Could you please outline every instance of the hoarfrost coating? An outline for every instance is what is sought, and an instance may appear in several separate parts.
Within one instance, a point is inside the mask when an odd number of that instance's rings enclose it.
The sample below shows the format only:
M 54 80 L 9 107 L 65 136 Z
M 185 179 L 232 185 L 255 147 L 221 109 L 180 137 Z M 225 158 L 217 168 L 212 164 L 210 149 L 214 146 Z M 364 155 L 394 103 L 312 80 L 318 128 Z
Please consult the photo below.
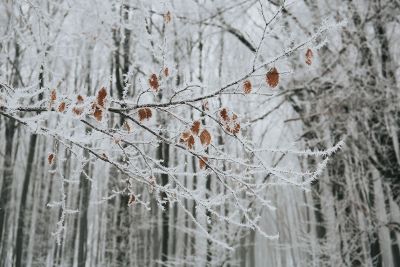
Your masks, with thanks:
M 400 5 L 393 1 L 340 2 L 324 1 L 197 0 L 189 1 L 3 1 L 0 6 L 0 140 L 0 266 L 400 266 L 399 235 L 399 179 L 400 175 L 398 83 L 399 75 L 398 31 Z

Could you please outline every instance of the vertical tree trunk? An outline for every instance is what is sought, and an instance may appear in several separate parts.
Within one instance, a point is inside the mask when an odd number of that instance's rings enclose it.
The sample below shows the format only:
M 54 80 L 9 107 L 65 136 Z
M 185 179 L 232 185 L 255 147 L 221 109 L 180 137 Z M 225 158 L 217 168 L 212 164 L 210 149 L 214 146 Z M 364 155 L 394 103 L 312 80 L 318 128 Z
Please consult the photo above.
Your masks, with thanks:
M 0 239 L 2 248 L 0 252 L 0 266 L 6 266 L 7 258 L 7 252 L 9 248 L 8 243 L 8 237 L 9 229 L 6 229 L 10 226 L 9 223 L 9 207 L 11 199 L 11 189 L 13 177 L 12 154 L 13 138 L 14 140 L 15 128 L 14 121 L 8 118 L 5 123 L 6 127 L 5 132 L 5 138 L 6 142 L 5 151 L 5 157 L 3 165 L 3 179 L 1 191 L 0 196 Z
M 167 196 L 165 192 L 162 192 L 161 197 L 164 202 L 162 206 L 163 206 L 162 217 L 162 231 L 161 260 L 164 266 L 167 260 L 168 260 L 168 256 L 169 230 L 169 202 Z M 162 155 L 162 164 L 165 168 L 169 166 L 169 144 L 165 143 L 161 143 L 159 147 L 159 154 Z M 164 173 L 162 174 L 161 175 L 161 181 L 163 186 L 167 185 L 168 183 L 168 174 Z
M 15 122 L 10 119 L 5 119 L 5 138 L 6 142 L 5 151 L 5 157 L 3 165 L 3 179 L 2 186 L 0 192 L 0 245 L 1 249 L 0 254 L 0 266 L 6 266 L 8 259 L 9 244 L 8 243 L 10 229 L 6 229 L 9 227 L 10 209 L 11 195 L 13 176 L 13 165 L 12 161 L 13 151 L 12 149 L 15 131 Z M 18 81 L 20 54 L 20 48 L 16 40 L 15 45 L 15 55 L 13 65 L 13 75 L 14 73 L 12 84 L 14 88 L 18 86 L 19 82 Z M 7 264 L 11 264 L 10 262 Z
M 124 29 L 124 40 L 122 46 L 122 55 L 120 55 L 119 53 L 121 44 L 121 28 L 118 32 L 118 37 L 115 30 L 114 41 L 117 51 L 115 54 L 115 65 L 116 87 L 119 101 L 124 99 L 124 91 L 128 83 L 128 74 L 130 62 L 129 58 L 130 48 L 130 31 L 126 26 Z M 126 253 L 129 249 L 129 230 L 130 226 L 129 219 L 129 211 L 128 206 L 129 196 L 125 194 L 119 196 L 119 208 L 116 224 L 119 228 L 117 232 L 117 245 L 118 249 L 117 254 L 117 263 L 120 264 L 128 265 L 130 260 Z M 129 4 L 123 4 L 120 11 L 122 20 L 127 24 L 129 23 Z M 124 118 L 120 116 L 120 126 L 122 126 L 124 122 Z M 124 103 L 121 107 L 125 107 Z M 121 63 L 121 56 L 123 60 Z M 122 181 L 115 181 L 118 183 Z
M 85 267 L 87 254 L 87 250 L 88 222 L 88 212 L 91 188 L 89 179 L 86 176 L 86 174 L 89 175 L 90 168 L 90 164 L 88 161 L 84 167 L 84 171 L 80 175 L 79 190 L 81 194 L 79 209 L 79 232 L 78 255 L 78 267 Z M 83 156 L 89 160 L 89 154 L 86 149 Z
M 23 183 L 19 213 L 17 221 L 17 232 L 15 250 L 15 266 L 18 267 L 22 266 L 23 247 L 24 239 L 24 233 L 25 211 L 28 191 L 31 179 L 31 176 L 34 158 L 36 148 L 37 138 L 37 134 L 32 134 L 30 137 L 26 171 Z M 42 63 L 40 68 L 39 77 L 38 76 L 39 82 L 39 90 L 44 87 L 44 68 Z M 43 99 L 43 93 L 39 93 L 39 101 Z
M 374 25 L 376 34 L 380 43 L 381 67 L 382 76 L 387 79 L 390 87 L 390 94 L 394 99 L 397 83 L 394 73 L 392 60 L 390 53 L 389 41 L 386 32 L 385 26 L 380 12 L 382 8 L 380 0 L 379 0 L 374 3 L 375 12 L 377 14 Z M 389 150 L 387 156 L 392 154 L 391 162 L 384 167 L 391 169 L 387 172 L 391 177 L 386 177 L 390 182 L 391 190 L 398 205 L 400 208 L 400 199 L 398 195 L 400 184 L 400 168 L 398 160 L 394 155 L 396 154 L 396 140 L 393 140 L 387 148 Z M 400 266 L 400 250 L 396 234 L 393 229 L 389 229 L 392 246 L 391 245 L 394 266 Z M 383 184 L 385 195 L 385 201 L 386 209 L 389 215 L 391 210 L 390 205 L 390 195 Z M 391 112 L 394 118 L 393 124 L 395 124 L 394 128 L 396 129 L 398 137 L 400 132 L 398 129 L 400 122 L 398 117 L 399 113 L 397 112 Z M 390 140 L 396 137 L 390 138 L 390 133 L 389 136 L 380 140 Z
M 374 231 L 372 234 L 372 239 L 370 242 L 370 256 L 375 267 L 380 267 L 382 266 L 382 260 L 381 249 L 378 232 Z M 369 175 L 368 184 L 369 190 L 368 201 L 368 205 L 370 209 L 372 212 L 371 216 L 374 218 L 372 219 L 376 218 L 376 212 L 374 211 L 376 206 L 375 204 L 375 200 L 374 183 L 372 175 Z
M 181 240 L 178 239 L 177 228 L 179 222 L 178 221 L 178 205 L 175 203 L 173 207 L 172 213 L 171 224 L 173 225 L 172 232 L 172 239 L 171 237 L 172 248 L 170 253 L 174 258 L 176 257 L 177 247 L 179 244 L 177 243 Z M 175 166 L 179 161 L 178 156 L 179 154 L 175 148 L 172 152 L 174 155 L 173 161 L 175 161 L 170 165 Z M 174 186 L 176 186 L 176 183 L 174 183 Z
M 89 179 L 85 175 L 90 176 L 90 155 L 88 150 L 84 150 L 84 157 L 87 161 L 85 167 L 80 175 L 79 182 L 79 192 L 80 196 L 79 209 L 79 231 L 78 250 L 78 254 L 77 261 L 78 267 L 85 267 L 86 263 L 87 255 L 88 219 L 88 212 L 89 204 L 91 189 L 91 185 Z M 88 94 L 90 94 L 91 88 L 91 77 L 90 73 L 91 63 L 91 56 L 88 52 L 88 60 L 87 64 L 88 72 L 86 76 L 86 83 L 88 90 Z M 86 128 L 86 132 L 90 132 L 92 128 Z M 91 49 L 89 47 L 89 52 Z
M 35 152 L 36 148 L 37 135 L 33 134 L 30 138 L 29 145 L 29 150 L 28 154 L 26 171 L 23 183 L 19 213 L 18 220 L 17 233 L 15 249 L 15 266 L 18 267 L 23 266 L 22 257 L 23 253 L 24 235 L 25 210 L 31 176 L 34 159 Z

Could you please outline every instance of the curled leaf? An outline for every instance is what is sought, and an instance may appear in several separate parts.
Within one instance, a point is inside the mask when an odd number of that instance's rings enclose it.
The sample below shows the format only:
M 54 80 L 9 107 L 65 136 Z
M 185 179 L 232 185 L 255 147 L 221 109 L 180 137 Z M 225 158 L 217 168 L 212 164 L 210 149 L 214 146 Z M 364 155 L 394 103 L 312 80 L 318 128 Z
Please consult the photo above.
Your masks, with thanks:
M 128 201 L 128 206 L 129 206 L 133 205 L 136 201 L 136 196 L 133 194 L 131 194 Z
M 227 121 L 229 120 L 228 112 L 226 108 L 222 108 L 219 113 L 220 116 L 222 120 L 226 122 Z
M 207 100 L 203 100 L 205 101 L 202 101 L 202 110 L 207 111 L 209 110 L 209 102 Z
M 147 114 L 145 109 L 143 108 L 139 109 L 138 112 L 139 120 L 142 121 L 147 118 Z
M 181 142 L 185 142 L 189 137 L 191 135 L 189 131 L 186 131 L 182 133 L 180 139 Z
M 65 102 L 61 102 L 58 107 L 58 111 L 60 112 L 64 112 L 66 108 L 66 103 Z
M 191 132 L 192 130 L 193 134 L 198 135 L 199 133 L 201 124 L 200 121 L 194 121 L 191 127 Z
M 240 124 L 239 123 L 235 123 L 234 126 L 234 127 L 231 132 L 234 134 L 238 134 L 240 130 Z
M 82 114 L 83 112 L 83 108 L 81 107 L 73 107 L 72 112 L 76 115 L 78 116 Z
M 193 135 L 190 135 L 186 142 L 187 142 L 187 146 L 189 149 L 193 149 L 195 142 Z
M 207 165 L 206 164 L 208 160 L 208 158 L 203 156 L 203 158 L 202 156 L 199 160 L 199 163 L 200 169 L 205 169 Z
M 103 87 L 97 92 L 96 101 L 92 104 L 93 114 L 93 115 L 97 121 L 101 121 L 103 117 L 103 113 L 105 110 L 105 105 L 107 94 L 107 90 Z
M 142 121 L 146 119 L 150 119 L 152 117 L 152 113 L 151 109 L 146 107 L 147 108 L 141 108 L 138 110 L 139 120 Z
M 55 155 L 54 153 L 51 153 L 49 154 L 47 160 L 48 158 L 48 164 L 51 165 L 52 165 L 54 161 Z
M 233 112 L 231 114 L 233 115 L 228 114 L 228 112 L 222 114 L 222 115 L 220 114 L 222 120 L 221 122 L 227 132 L 228 132 L 235 135 L 239 133 L 241 128 L 240 123 L 236 120 L 238 120 L 238 116 L 237 114 Z
M 82 104 L 84 101 L 84 100 L 83 96 L 79 95 L 77 97 L 77 102 L 78 104 Z
M 312 50 L 310 48 L 308 49 L 307 50 L 305 56 L 306 57 L 306 61 L 305 61 L 307 65 L 311 65 L 312 64 L 313 54 Z
M 123 125 L 124 129 L 130 133 L 131 131 L 132 133 L 132 128 L 133 128 L 131 124 L 127 121 L 124 121 Z
M 190 131 L 186 131 L 182 133 L 180 137 L 180 142 L 185 144 L 189 149 L 192 149 L 194 147 L 195 141 L 194 137 L 193 136 Z
M 98 91 L 96 99 L 97 100 L 97 104 L 103 108 L 105 107 L 105 101 L 107 94 L 107 92 L 105 88 L 103 87 Z
M 52 103 L 57 99 L 57 96 L 56 91 L 57 90 L 53 89 L 50 94 L 50 99 Z
M 279 74 L 276 68 L 274 67 L 268 71 L 266 75 L 266 81 L 269 86 L 273 88 L 277 86 L 279 82 Z
M 152 110 L 149 108 L 145 108 L 147 119 L 150 119 L 152 116 Z
M 200 137 L 200 141 L 203 146 L 208 146 L 211 142 L 211 135 L 208 131 L 208 130 L 205 129 L 201 132 Z
M 171 20 L 171 12 L 170 11 L 166 11 L 168 12 L 163 15 L 164 19 L 164 21 L 167 25 Z
M 95 117 L 97 121 L 101 121 L 101 119 L 102 121 L 103 111 L 100 107 L 96 106 L 94 110 L 93 116 Z
M 252 89 L 252 85 L 250 81 L 249 80 L 245 80 L 247 81 L 244 81 L 243 86 L 243 90 L 245 94 L 247 94 L 251 93 Z
M 152 89 L 156 92 L 157 92 L 159 88 L 159 84 L 157 75 L 156 74 L 152 74 L 149 79 L 149 84 Z
M 165 77 L 168 77 L 169 75 L 169 71 L 168 67 L 165 67 L 163 71 Z

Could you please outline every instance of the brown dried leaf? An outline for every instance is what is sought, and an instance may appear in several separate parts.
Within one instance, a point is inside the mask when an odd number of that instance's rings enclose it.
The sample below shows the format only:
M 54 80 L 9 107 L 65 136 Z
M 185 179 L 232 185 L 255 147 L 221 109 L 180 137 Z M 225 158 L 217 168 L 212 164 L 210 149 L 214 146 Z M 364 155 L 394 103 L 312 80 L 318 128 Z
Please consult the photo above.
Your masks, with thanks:
M 65 102 L 61 102 L 58 107 L 58 111 L 60 112 L 64 112 L 66 108 L 66 103 Z
M 145 109 L 146 108 L 142 108 L 138 110 L 139 120 L 142 121 L 147 118 L 147 113 Z
M 105 101 L 107 94 L 106 88 L 102 87 L 97 94 L 97 99 L 96 97 L 97 103 L 97 104 L 103 108 L 105 107 Z
M 269 86 L 273 88 L 277 86 L 279 82 L 279 74 L 276 68 L 274 67 L 268 71 L 266 75 L 266 81 Z
M 169 75 L 169 68 L 167 67 L 165 67 L 163 71 L 165 77 L 168 77 Z
M 136 201 L 136 196 L 133 194 L 131 194 L 128 201 L 128 206 L 133 205 Z
M 146 114 L 146 118 L 149 119 L 152 117 L 152 110 L 149 108 L 145 108 Z
M 193 135 L 190 135 L 187 140 L 187 146 L 190 150 L 191 149 L 194 147 L 195 141 Z
M 207 131 L 209 130 L 205 129 L 201 132 L 200 137 L 200 141 L 202 145 L 208 146 L 211 142 L 211 134 Z
M 202 157 L 199 159 L 199 163 L 200 169 L 205 169 L 207 165 L 206 164 L 208 160 L 208 158 L 206 157 Z
M 53 89 L 50 94 L 50 98 L 51 102 L 54 102 L 57 98 L 56 90 L 54 89 Z
M 165 23 L 168 24 L 170 21 L 171 23 L 171 12 L 170 11 L 166 11 L 168 12 L 163 15 Z
M 84 100 L 83 96 L 79 95 L 77 97 L 77 102 L 78 104 L 82 104 L 84 101 Z
M 235 121 L 238 117 L 236 113 L 233 113 L 232 118 L 233 121 Z
M 305 58 L 306 56 L 306 61 L 305 61 L 307 65 L 311 65 L 312 64 L 313 54 L 312 50 L 310 48 L 306 51 Z
M 79 116 L 80 115 L 83 113 L 83 108 L 81 107 L 73 107 L 72 111 L 74 114 Z
M 252 85 L 250 81 L 251 80 L 246 80 L 245 82 L 244 80 L 243 86 L 243 90 L 245 94 L 247 94 L 251 93 L 252 89 Z
M 152 89 L 156 92 L 157 92 L 159 88 L 159 84 L 157 75 L 156 74 L 152 74 L 149 79 L 149 84 Z
M 221 118 L 222 118 L 223 121 L 227 122 L 229 119 L 228 112 L 226 108 L 222 108 L 219 113 Z
M 138 110 L 139 120 L 142 121 L 145 119 L 150 119 L 152 117 L 152 113 L 151 109 L 146 107 L 147 108 L 141 108 Z
M 181 133 L 180 138 L 180 143 L 186 143 L 188 139 L 191 135 L 190 131 L 183 131 L 185 132 Z
M 48 164 L 51 165 L 52 165 L 54 161 L 55 155 L 54 153 L 50 153 L 48 156 Z
M 128 131 L 130 134 L 132 132 L 132 128 L 133 128 L 131 124 L 127 121 L 124 121 L 123 126 L 127 132 Z
M 94 110 L 93 116 L 95 117 L 97 121 L 101 121 L 102 120 L 102 116 L 103 112 L 102 109 L 97 106 L 96 106 Z
M 234 127 L 232 131 L 233 134 L 238 134 L 240 130 L 240 124 L 239 123 L 235 123 Z
M 207 100 L 203 100 L 202 103 L 202 110 L 205 111 L 209 111 L 209 102 Z
M 192 130 L 193 134 L 198 135 L 199 133 L 201 124 L 200 121 L 194 121 L 191 127 L 191 132 Z

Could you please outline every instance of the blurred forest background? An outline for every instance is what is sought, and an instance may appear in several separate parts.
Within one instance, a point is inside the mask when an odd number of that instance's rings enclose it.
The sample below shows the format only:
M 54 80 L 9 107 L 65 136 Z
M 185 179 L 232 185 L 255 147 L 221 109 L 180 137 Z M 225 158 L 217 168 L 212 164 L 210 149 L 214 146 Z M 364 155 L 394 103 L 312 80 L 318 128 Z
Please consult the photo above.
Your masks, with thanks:
M 0 266 L 344 266 L 400 266 L 400 89 L 400 2 L 395 0 L 293 0 L 184 0 L 158 1 L 136 0 L 83 1 L 73 0 L 1 0 L 0 8 Z M 97 159 L 91 151 L 104 151 L 103 158 L 123 162 L 127 156 L 104 143 L 96 128 L 72 118 L 47 112 L 48 99 L 58 101 L 58 96 L 95 95 L 103 85 L 112 99 L 123 108 L 136 103 L 158 103 L 181 98 L 177 88 L 185 88 L 188 97 L 207 95 L 253 70 L 248 77 L 252 92 L 242 92 L 240 83 L 186 109 L 181 106 L 172 110 L 176 120 L 189 121 L 199 119 L 203 127 L 212 123 L 212 116 L 205 116 L 225 107 L 237 113 L 241 121 L 240 136 L 259 150 L 245 153 L 242 145 L 229 139 L 221 128 L 210 126 L 212 142 L 225 160 L 220 166 L 221 173 L 238 178 L 219 181 L 218 175 L 203 169 L 203 164 L 168 141 L 159 142 L 133 125 L 132 138 L 146 155 L 155 159 L 154 176 L 147 184 L 134 184 L 128 195 L 123 172 L 113 165 Z M 144 124 L 160 134 L 159 140 L 167 140 L 181 126 L 168 116 L 172 109 L 153 108 L 153 119 Z M 231 200 L 229 189 L 242 182 L 243 177 L 260 185 L 256 194 L 237 190 Z M 165 77 L 160 81 L 161 91 L 153 96 L 145 93 L 152 73 Z M 113 112 L 104 123 L 116 133 L 124 126 L 123 116 Z M 266 83 L 265 73 L 273 66 L 279 71 L 279 83 L 274 89 Z M 147 162 L 132 157 L 134 170 L 144 174 Z M 258 159 L 275 171 L 248 170 Z M 345 144 L 335 153 L 312 152 L 333 148 L 343 140 Z M 287 182 L 275 172 L 299 178 L 297 183 Z M 168 189 L 180 187 L 187 189 L 182 198 Z M 163 203 L 151 189 L 160 183 L 160 190 Z M 68 143 L 51 136 L 71 135 Z M 235 163 L 240 158 L 246 158 L 248 167 Z M 43 134 L 40 127 L 53 130 Z M 33 106 L 43 108 L 39 110 L 25 108 Z M 269 200 L 265 204 L 255 196 Z M 315 176 L 308 173 L 317 167 Z M 82 149 L 82 144 L 94 150 Z

